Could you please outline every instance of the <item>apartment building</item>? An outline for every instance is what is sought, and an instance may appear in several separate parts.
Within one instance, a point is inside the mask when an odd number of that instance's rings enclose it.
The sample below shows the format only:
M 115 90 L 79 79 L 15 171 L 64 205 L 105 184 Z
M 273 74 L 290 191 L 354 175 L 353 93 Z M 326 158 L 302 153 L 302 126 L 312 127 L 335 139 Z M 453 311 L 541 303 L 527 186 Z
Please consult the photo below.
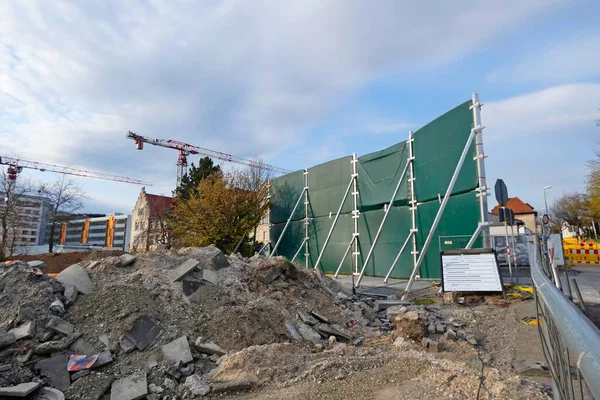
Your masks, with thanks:
M 4 201 L 0 201 L 0 214 L 4 213 L 8 206 L 10 209 L 10 214 L 7 218 L 8 222 L 8 240 L 4 247 L 29 246 L 34 246 L 43 244 L 45 237 L 45 228 L 52 205 L 49 199 L 41 196 L 21 195 L 16 199 L 8 199 L 5 193 L 0 193 L 0 195 Z M 0 225 L 0 233 L 3 228 Z M 11 205 L 10 201 L 16 202 Z

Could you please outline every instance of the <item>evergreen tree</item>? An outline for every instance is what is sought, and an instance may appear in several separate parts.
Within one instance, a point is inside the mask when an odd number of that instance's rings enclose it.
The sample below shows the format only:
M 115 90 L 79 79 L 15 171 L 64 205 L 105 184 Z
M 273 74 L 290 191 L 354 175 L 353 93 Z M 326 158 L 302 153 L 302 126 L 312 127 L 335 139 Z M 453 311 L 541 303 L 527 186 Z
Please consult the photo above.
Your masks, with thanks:
M 189 200 L 192 194 L 198 194 L 198 187 L 200 182 L 213 174 L 222 172 L 219 165 L 214 165 L 213 160 L 207 156 L 200 159 L 197 167 L 193 164 L 186 174 L 183 177 L 178 187 L 173 192 L 173 196 L 180 200 Z

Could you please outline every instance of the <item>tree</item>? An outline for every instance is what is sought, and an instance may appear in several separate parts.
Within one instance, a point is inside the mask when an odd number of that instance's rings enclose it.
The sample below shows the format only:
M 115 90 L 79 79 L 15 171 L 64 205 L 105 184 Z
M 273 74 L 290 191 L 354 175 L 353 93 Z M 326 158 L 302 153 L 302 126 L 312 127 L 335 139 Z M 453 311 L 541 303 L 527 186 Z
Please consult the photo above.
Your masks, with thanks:
M 60 219 L 61 214 L 72 213 L 83 207 L 83 200 L 86 196 L 81 187 L 64 175 L 51 185 L 42 185 L 37 193 L 49 199 L 52 206 L 48 216 L 51 226 L 49 240 L 49 253 L 53 252 L 55 228 Z
M 187 200 L 179 199 L 175 202 L 168 225 L 173 237 L 173 244 L 180 247 L 206 246 L 214 244 L 226 253 L 232 252 L 238 243 L 255 230 L 270 206 L 267 186 L 262 180 L 265 175 L 250 168 L 246 170 L 239 170 L 226 174 L 219 172 L 215 173 L 200 181 L 197 190 L 193 192 Z
M 30 183 L 22 177 L 17 180 L 9 179 L 7 172 L 2 168 L 0 175 L 0 190 L 3 194 L 2 203 L 0 207 L 0 228 L 1 232 L 0 239 L 0 258 L 7 256 L 12 256 L 16 244 L 17 228 L 21 228 L 28 225 L 33 220 L 32 217 L 24 213 L 21 206 L 24 200 L 24 196 L 32 192 Z
M 580 228 L 591 225 L 593 218 L 593 211 L 591 210 L 589 197 L 585 194 L 581 193 L 567 193 L 556 200 L 551 208 L 551 212 L 553 217 L 560 225 L 564 222 L 572 226 Z
M 209 156 L 201 158 L 197 168 L 192 162 L 192 165 L 188 172 L 183 176 L 179 185 L 173 192 L 173 196 L 179 199 L 188 200 L 192 194 L 197 194 L 198 186 L 201 180 L 205 179 L 211 175 L 221 171 L 220 165 L 214 165 L 213 161 Z
M 592 215 L 596 217 L 600 216 L 600 148 L 596 148 L 595 153 L 595 159 L 589 160 L 587 164 L 588 168 L 587 181 L 587 194 L 589 198 L 589 207 Z

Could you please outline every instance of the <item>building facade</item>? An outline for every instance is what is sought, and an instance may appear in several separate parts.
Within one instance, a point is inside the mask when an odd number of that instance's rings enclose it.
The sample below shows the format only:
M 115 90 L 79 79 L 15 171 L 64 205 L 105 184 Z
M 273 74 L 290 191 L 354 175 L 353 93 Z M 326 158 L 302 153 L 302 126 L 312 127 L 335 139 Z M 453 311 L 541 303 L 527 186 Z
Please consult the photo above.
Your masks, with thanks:
M 36 246 L 44 244 L 46 224 L 52 205 L 49 199 L 41 196 L 20 195 L 15 199 L 8 199 L 5 193 L 0 193 L 4 201 L 0 203 L 0 215 L 6 215 L 7 242 L 4 247 Z M 2 227 L 0 224 L 0 233 L 2 233 Z M 11 201 L 15 202 L 11 204 Z
M 166 224 L 167 222 L 166 218 L 172 206 L 174 199 L 173 197 L 163 196 L 146 193 L 145 189 L 143 186 L 137 200 L 132 213 L 132 227 L 130 235 L 130 251 L 147 251 L 155 248 L 159 245 L 169 245 L 170 239 Z
M 131 216 L 118 213 L 114 213 L 96 217 L 71 219 L 67 221 L 56 224 L 54 236 L 54 243 L 69 247 L 92 246 L 99 246 L 103 247 L 127 250 L 129 249 L 129 233 L 131 229 Z M 46 244 L 49 243 L 49 233 L 51 229 L 51 223 L 48 223 L 48 230 Z
M 507 208 L 511 208 L 514 213 L 516 220 L 520 220 L 529 230 L 533 232 L 537 232 L 537 213 L 532 206 L 528 203 L 523 202 L 519 197 L 509 198 L 507 204 Z M 497 220 L 499 212 L 499 206 L 495 206 L 490 213 Z

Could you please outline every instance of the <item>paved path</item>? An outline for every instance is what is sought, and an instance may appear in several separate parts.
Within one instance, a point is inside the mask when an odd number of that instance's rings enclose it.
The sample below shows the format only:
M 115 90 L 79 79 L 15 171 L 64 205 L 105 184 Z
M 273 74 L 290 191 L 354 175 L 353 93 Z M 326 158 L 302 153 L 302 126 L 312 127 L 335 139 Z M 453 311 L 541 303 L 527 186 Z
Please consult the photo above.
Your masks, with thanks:
M 401 294 L 407 286 L 408 280 L 400 279 L 389 279 L 387 284 L 383 284 L 383 278 L 377 277 L 368 277 L 364 276 L 361 282 L 360 288 L 357 288 L 358 293 L 364 291 L 383 296 L 392 296 Z M 415 280 L 413 285 L 411 291 L 416 291 L 427 288 L 432 287 L 432 282 L 424 280 Z M 345 288 L 351 290 L 352 288 L 352 278 L 351 274 L 346 276 L 339 276 L 337 279 Z
M 575 265 L 568 273 L 569 279 L 575 279 L 576 281 L 586 306 L 586 312 L 588 317 L 594 324 L 600 328 L 600 266 L 582 265 Z M 560 272 L 561 281 L 563 288 L 566 283 L 564 273 L 565 269 Z M 572 288 L 572 295 L 575 300 L 578 300 L 577 295 Z M 565 288 L 565 294 L 567 291 Z

